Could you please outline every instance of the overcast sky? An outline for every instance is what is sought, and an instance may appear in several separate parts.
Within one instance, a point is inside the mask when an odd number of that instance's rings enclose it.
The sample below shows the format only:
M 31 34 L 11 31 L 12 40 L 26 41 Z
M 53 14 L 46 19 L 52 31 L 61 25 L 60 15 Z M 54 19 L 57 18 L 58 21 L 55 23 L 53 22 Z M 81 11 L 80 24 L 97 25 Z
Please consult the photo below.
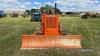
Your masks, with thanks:
M 58 8 L 62 11 L 88 11 L 86 10 L 91 11 L 95 11 L 100 12 L 100 0 L 0 0 L 0 9 L 7 9 L 11 8 L 14 9 L 26 9 L 37 8 L 38 6 L 38 8 L 47 4 L 52 5 L 50 6 L 54 6 L 55 1 L 58 5 Z

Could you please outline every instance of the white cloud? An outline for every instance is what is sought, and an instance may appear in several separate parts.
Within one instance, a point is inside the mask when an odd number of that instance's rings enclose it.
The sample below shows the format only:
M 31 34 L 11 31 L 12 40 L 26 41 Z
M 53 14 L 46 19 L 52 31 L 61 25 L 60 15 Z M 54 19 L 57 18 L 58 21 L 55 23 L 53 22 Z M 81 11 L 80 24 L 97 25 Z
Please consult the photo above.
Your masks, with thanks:
M 2 1 L 14 2 L 18 0 L 16 0 L 4 0 Z
M 100 10 L 100 6 L 97 6 L 96 3 L 100 3 L 100 1 L 98 0 L 58 0 L 54 2 L 58 3 L 58 5 L 62 12 L 63 11 L 70 11 L 71 10 L 76 11 L 79 10 L 77 11 L 86 10 L 96 10 L 96 9 Z M 75 8 L 75 10 L 71 9 L 74 8 Z M 68 10 L 68 8 L 69 8 L 69 9 Z
M 26 2 L 22 4 L 27 4 L 25 5 L 30 4 L 31 4 L 31 2 Z
M 75 10 L 77 8 L 72 8 L 70 9 Z
M 100 0 L 54 0 L 56 1 L 54 2 L 43 2 L 45 3 L 38 2 L 31 2 L 24 0 L 0 0 L 0 9 L 3 8 L 1 9 L 12 8 L 16 8 L 14 9 L 18 8 L 16 9 L 20 8 L 28 8 L 28 9 L 33 7 L 36 8 L 36 7 L 40 8 L 40 7 L 45 5 L 48 4 L 52 6 L 54 6 L 54 4 L 55 2 L 58 3 L 58 8 L 62 10 L 60 11 L 78 11 L 87 10 L 91 10 L 100 11 Z M 31 4 L 33 3 L 33 5 Z M 36 0 L 36 1 L 37 1 L 38 0 Z M 29 7 L 27 7 L 27 6 L 28 6 Z
M 34 2 L 34 4 L 38 5 L 42 5 L 41 4 L 40 2 Z
M 44 5 L 48 5 L 46 4 L 50 5 L 54 5 L 54 3 L 49 2 L 45 2 Z
M 26 8 L 26 6 L 25 5 L 21 5 L 21 8 Z
M 38 8 L 34 7 L 32 8 L 36 9 Z
M 20 8 L 26 8 L 26 6 L 21 1 L 18 0 L 0 0 L 0 6 L 1 8 L 0 9 L 11 9 L 12 8 L 12 9 L 20 9 Z M 26 3 L 29 4 L 29 2 Z M 1 7 L 2 6 L 2 7 Z

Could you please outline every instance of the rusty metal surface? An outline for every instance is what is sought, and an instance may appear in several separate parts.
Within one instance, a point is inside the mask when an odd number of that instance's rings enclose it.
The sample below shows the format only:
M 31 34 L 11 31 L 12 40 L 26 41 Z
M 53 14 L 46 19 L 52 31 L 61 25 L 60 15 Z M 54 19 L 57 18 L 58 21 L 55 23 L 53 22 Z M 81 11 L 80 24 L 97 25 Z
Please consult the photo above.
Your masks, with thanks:
M 37 36 L 33 35 L 23 35 L 22 38 L 22 47 L 20 48 L 51 48 L 49 47 L 53 48 L 51 47 L 60 48 L 81 48 L 81 42 L 80 44 L 81 40 L 81 36 L 79 35 L 70 35 L 56 36 L 49 36 L 43 35 L 45 36 L 41 35 L 35 35 Z

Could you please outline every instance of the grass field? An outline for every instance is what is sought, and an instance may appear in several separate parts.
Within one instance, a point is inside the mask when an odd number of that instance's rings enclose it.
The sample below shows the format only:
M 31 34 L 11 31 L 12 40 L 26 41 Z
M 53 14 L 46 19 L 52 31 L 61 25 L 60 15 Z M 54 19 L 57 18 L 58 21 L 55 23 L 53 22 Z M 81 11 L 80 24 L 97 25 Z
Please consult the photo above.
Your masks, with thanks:
M 75 50 L 71 49 L 63 49 L 53 48 L 38 50 L 20 50 L 21 44 L 21 36 L 23 33 L 32 34 L 30 33 L 34 32 L 35 27 L 40 25 L 40 23 L 38 22 L 30 22 L 30 17 L 26 18 L 19 17 L 17 18 L 12 18 L 8 17 L 4 18 L 0 18 L 0 56 L 85 56 L 83 55 L 90 56 L 99 56 L 100 54 L 100 50 L 99 52 L 100 48 L 99 49 L 100 45 L 100 18 L 94 18 L 84 19 L 80 19 L 80 17 L 74 17 L 67 16 L 63 17 L 60 17 L 60 21 L 61 25 L 63 25 L 65 27 L 65 31 L 70 34 L 81 34 L 83 36 L 82 43 L 83 48 L 90 48 L 94 51 L 85 51 L 74 49 Z

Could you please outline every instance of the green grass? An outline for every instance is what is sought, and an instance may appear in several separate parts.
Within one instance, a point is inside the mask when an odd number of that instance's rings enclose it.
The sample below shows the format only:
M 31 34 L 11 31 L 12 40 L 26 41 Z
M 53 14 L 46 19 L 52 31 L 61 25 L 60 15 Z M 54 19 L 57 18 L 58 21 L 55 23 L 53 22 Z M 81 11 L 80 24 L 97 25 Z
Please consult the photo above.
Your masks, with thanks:
M 100 45 L 99 42 L 100 44 L 100 19 L 98 18 L 81 19 L 79 18 L 81 17 L 72 17 L 66 16 L 64 17 L 60 17 L 60 21 L 61 25 L 63 25 L 65 27 L 65 31 L 70 34 L 76 35 L 79 34 L 83 36 L 82 43 L 83 48 L 91 48 L 95 51 L 91 52 L 84 52 L 80 51 L 73 49 L 75 50 L 70 49 L 72 50 L 68 49 L 61 49 L 51 48 L 44 50 L 20 50 L 21 44 L 21 36 L 23 33 L 32 34 L 30 33 L 34 32 L 34 29 L 37 25 L 38 27 L 40 23 L 38 22 L 30 22 L 30 17 L 26 18 L 20 18 L 22 17 L 14 18 L 7 17 L 5 18 L 0 18 L 0 56 L 84 56 L 84 55 L 88 56 L 92 55 L 90 56 L 99 56 L 100 54 L 100 50 L 99 52 L 100 48 L 99 49 Z

